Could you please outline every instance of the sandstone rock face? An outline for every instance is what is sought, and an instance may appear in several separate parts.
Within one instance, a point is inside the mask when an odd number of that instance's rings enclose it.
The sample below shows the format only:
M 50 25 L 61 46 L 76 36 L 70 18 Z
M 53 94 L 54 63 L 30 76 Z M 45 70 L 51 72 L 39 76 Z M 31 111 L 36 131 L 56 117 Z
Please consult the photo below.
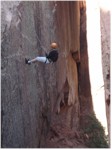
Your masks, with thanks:
M 104 81 L 105 97 L 106 110 L 107 120 L 108 128 L 109 140 L 110 138 L 110 12 L 108 11 L 104 11 L 106 10 L 101 9 L 100 13 L 101 21 L 100 20 L 101 26 L 101 43 L 102 53 L 102 57 L 103 73 Z
M 89 75 L 88 60 L 87 42 L 86 29 L 86 21 L 83 20 L 86 20 L 86 8 L 84 7 L 82 7 L 80 11 L 80 63 L 78 65 L 78 70 L 79 92 L 80 108 L 80 123 L 82 127 L 84 125 L 86 120 L 84 119 L 85 115 L 89 115 L 88 114 L 93 112 L 93 108 L 91 92 L 91 88 Z M 86 91 L 85 89 L 86 87 Z
M 89 79 L 87 52 L 85 14 L 85 10 L 82 5 L 80 12 L 80 2 L 42 2 L 36 1 L 34 2 L 2 2 L 2 46 L 1 52 L 2 60 L 1 65 L 2 69 L 1 73 L 2 77 L 1 79 L 2 89 L 1 93 L 2 99 L 2 147 L 7 148 L 26 148 L 49 147 L 85 147 L 83 141 L 76 141 L 79 136 L 76 132 L 80 127 L 81 120 L 84 113 L 88 113 L 93 111 Z M 28 66 L 25 63 L 25 58 L 33 58 L 39 55 L 43 55 L 50 50 L 50 43 L 56 41 L 59 46 L 59 58 L 56 63 L 47 65 L 39 62 Z M 56 145 L 59 141 L 61 145 Z M 84 89 L 86 84 L 86 90 Z M 71 136 L 72 142 L 70 139 Z

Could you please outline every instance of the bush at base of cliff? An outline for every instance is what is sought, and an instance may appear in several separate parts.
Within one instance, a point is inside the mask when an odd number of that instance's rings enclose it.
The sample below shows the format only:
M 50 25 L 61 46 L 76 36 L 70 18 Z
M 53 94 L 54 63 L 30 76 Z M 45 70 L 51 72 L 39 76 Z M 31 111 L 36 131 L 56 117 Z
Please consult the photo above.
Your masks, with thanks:
M 85 117 L 86 120 L 85 123 L 83 130 L 84 132 L 84 134 L 88 135 L 88 139 L 86 140 L 85 141 L 86 145 L 91 148 L 107 148 L 109 147 L 107 141 L 104 129 L 103 127 L 96 117 L 95 114 L 92 114 Z

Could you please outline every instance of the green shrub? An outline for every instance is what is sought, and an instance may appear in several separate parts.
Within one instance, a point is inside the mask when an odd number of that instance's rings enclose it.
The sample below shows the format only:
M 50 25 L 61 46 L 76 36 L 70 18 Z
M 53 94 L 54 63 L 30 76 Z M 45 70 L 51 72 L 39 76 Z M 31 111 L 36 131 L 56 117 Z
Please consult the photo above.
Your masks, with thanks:
M 85 120 L 86 119 L 84 128 L 83 129 L 84 133 L 88 135 L 89 136 L 88 140 L 85 141 L 87 146 L 91 148 L 108 148 L 108 145 L 106 137 L 104 128 L 103 127 L 96 117 L 95 114 L 91 114 L 91 115 L 86 116 Z

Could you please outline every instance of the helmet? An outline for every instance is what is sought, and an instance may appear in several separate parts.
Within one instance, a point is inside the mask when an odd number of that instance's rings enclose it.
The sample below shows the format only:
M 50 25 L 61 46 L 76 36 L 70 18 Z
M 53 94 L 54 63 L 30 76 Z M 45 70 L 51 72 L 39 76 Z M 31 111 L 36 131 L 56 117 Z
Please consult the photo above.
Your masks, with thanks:
M 57 49 L 56 48 L 58 47 L 57 43 L 53 42 L 52 44 L 51 42 L 51 48 Z

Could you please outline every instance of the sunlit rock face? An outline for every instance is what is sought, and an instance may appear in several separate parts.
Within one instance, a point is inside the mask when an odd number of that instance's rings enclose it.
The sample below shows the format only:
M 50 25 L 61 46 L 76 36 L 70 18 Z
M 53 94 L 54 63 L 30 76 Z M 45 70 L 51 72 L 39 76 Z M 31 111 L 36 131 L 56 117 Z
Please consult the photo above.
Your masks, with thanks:
M 103 73 L 104 81 L 105 97 L 106 111 L 107 119 L 108 129 L 109 137 L 110 139 L 110 11 L 108 9 L 106 10 L 102 8 L 101 7 L 100 15 L 101 33 L 101 41 L 102 55 L 102 59 Z
M 87 53 L 85 15 L 85 9 L 83 12 L 83 4 L 80 11 L 80 2 L 36 2 L 2 2 L 2 42 L 1 55 L 2 59 L 1 66 L 1 79 L 2 89 L 1 93 L 2 99 L 2 147 L 13 148 L 27 148 L 50 147 L 85 147 L 83 143 L 78 143 L 76 137 L 79 135 L 75 132 L 79 130 L 82 116 L 85 112 L 88 113 L 93 111 L 92 106 L 92 102 L 90 88 L 87 57 Z M 39 62 L 28 66 L 25 63 L 25 58 L 33 58 L 39 55 L 43 56 L 47 52 L 50 50 L 50 43 L 56 41 L 59 46 L 59 58 L 57 62 L 53 64 L 44 64 Z M 56 144 L 60 141 L 59 145 Z M 69 138 L 71 134 L 71 139 Z

